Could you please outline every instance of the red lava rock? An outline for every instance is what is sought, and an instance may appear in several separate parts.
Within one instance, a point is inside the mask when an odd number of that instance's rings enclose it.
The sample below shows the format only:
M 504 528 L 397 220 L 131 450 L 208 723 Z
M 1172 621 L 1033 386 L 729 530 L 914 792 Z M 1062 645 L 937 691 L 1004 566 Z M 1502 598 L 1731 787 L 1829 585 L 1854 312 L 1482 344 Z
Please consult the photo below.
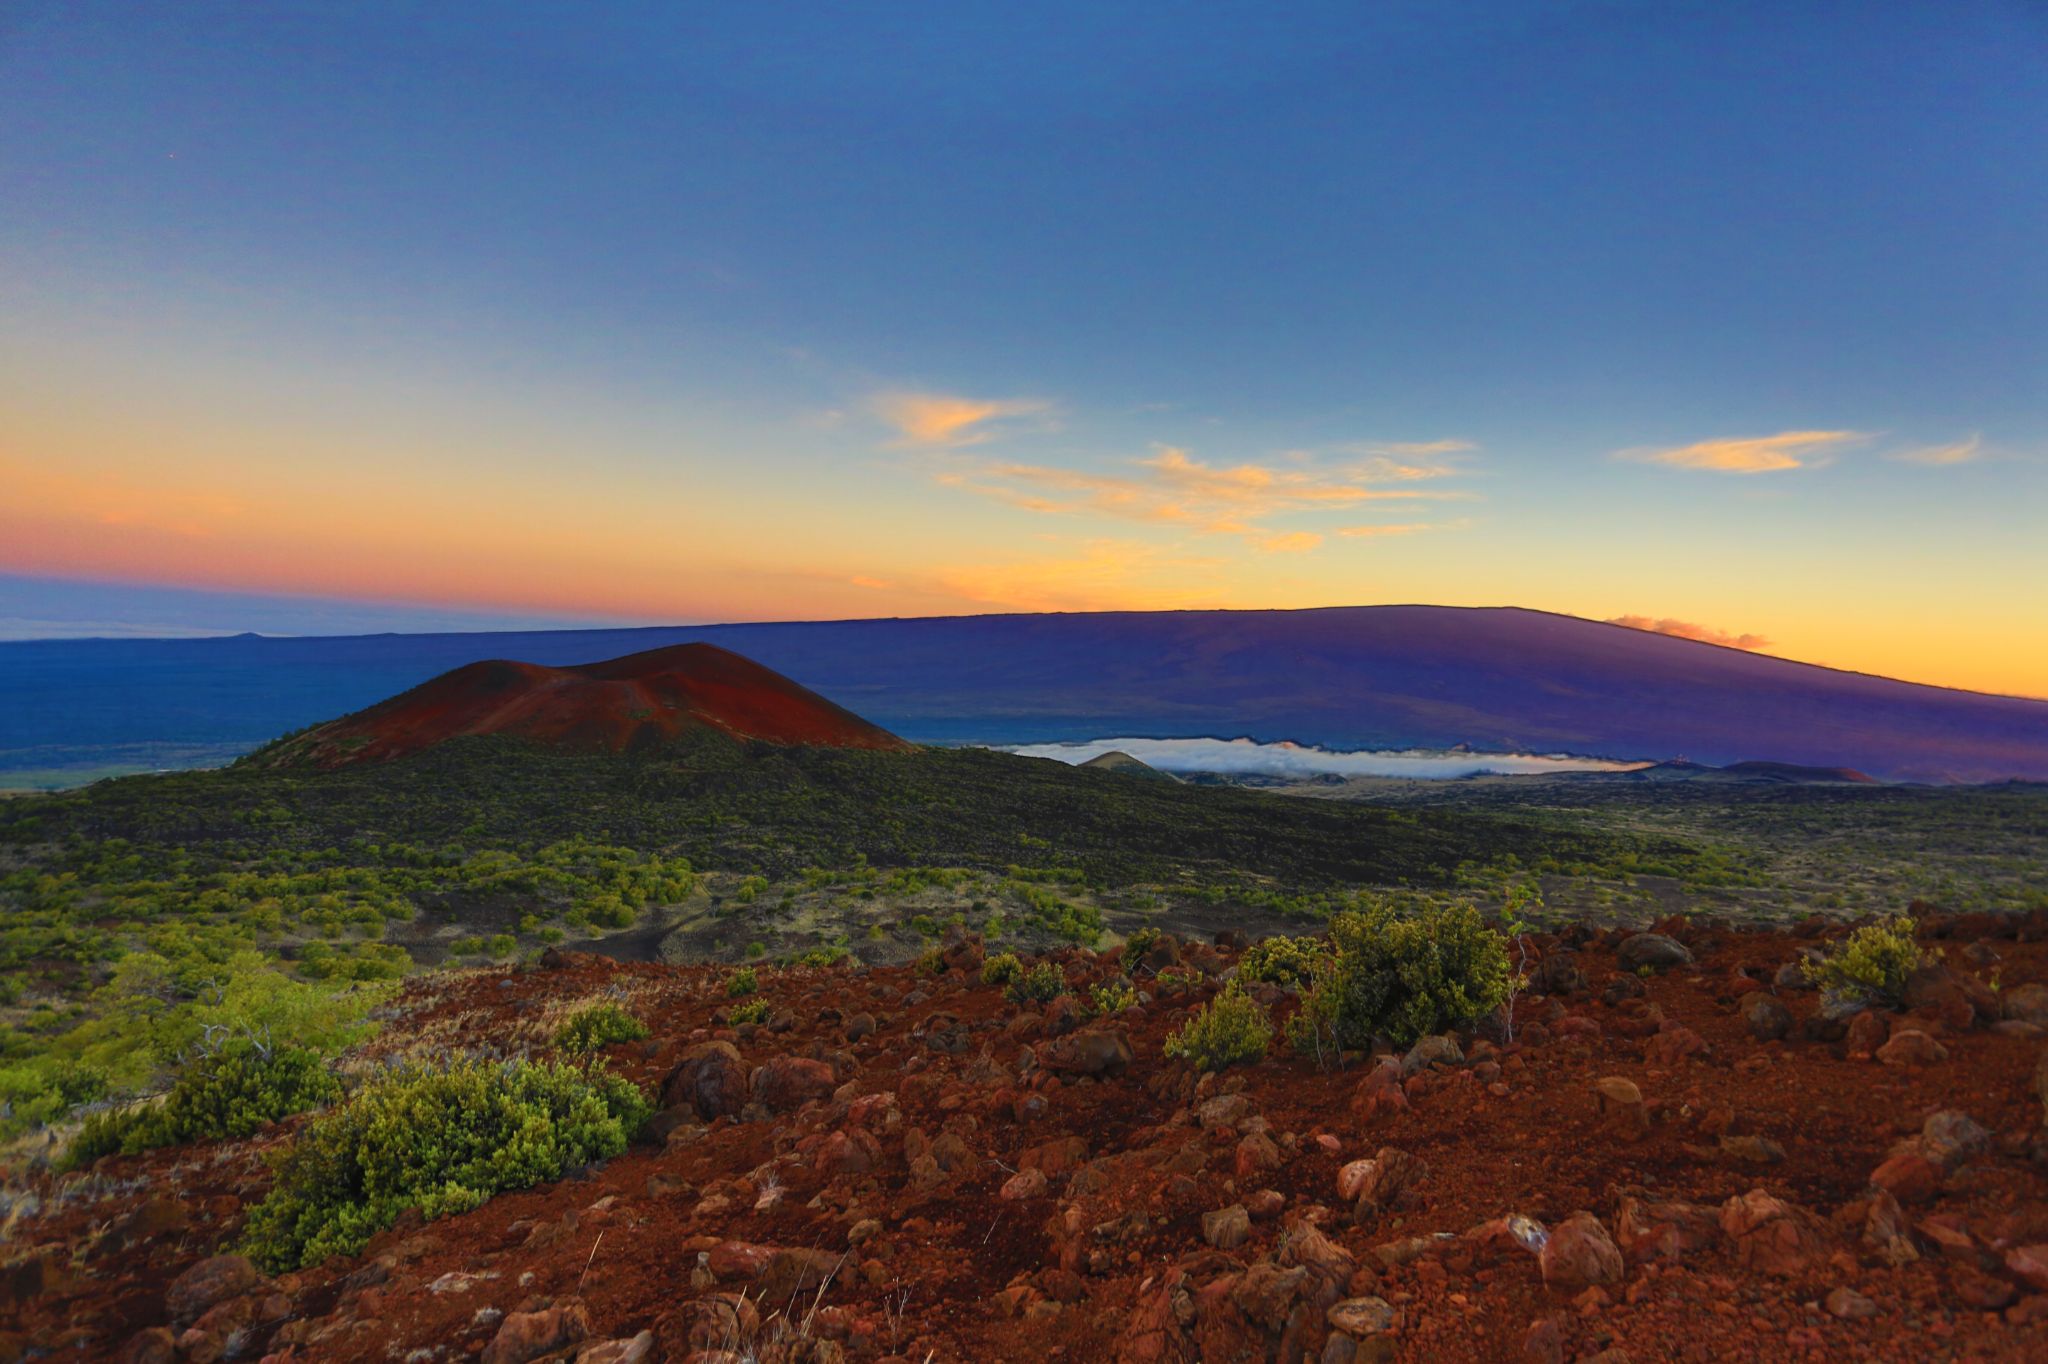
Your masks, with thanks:
M 752 1072 L 749 1085 L 751 1098 L 773 1112 L 783 1112 L 795 1109 L 809 1102 L 829 1098 L 836 1087 L 836 1079 L 830 1064 L 812 1059 L 786 1055 L 773 1058 Z
M 1564 1364 L 1564 1334 L 1557 1319 L 1546 1317 L 1532 1322 L 1522 1340 L 1521 1357 L 1529 1364 Z
M 529 1313 L 511 1313 L 505 1317 L 492 1341 L 482 1353 L 481 1364 L 520 1364 L 560 1350 L 585 1338 L 589 1329 L 587 1311 L 580 1302 Z
M 1901 1203 L 1916 1204 L 1931 1202 L 1940 1192 L 1943 1173 L 1939 1166 L 1917 1150 L 1892 1155 L 1870 1175 L 1871 1186 L 1887 1191 Z
M 1009 1178 L 998 1191 L 999 1200 L 1010 1202 L 1018 1202 L 1045 1196 L 1048 1190 L 1048 1181 L 1044 1172 L 1036 1168 L 1026 1168 Z
M 1712 1245 L 1719 1231 L 1718 1216 L 1713 1210 L 1681 1202 L 1654 1202 L 1624 1197 L 1617 1214 L 1616 1227 L 1617 1242 L 1629 1260 L 1640 1262 L 1654 1259 L 1674 1261 Z
M 1547 1286 L 1567 1290 L 1618 1282 L 1625 1275 L 1622 1254 L 1598 1218 L 1588 1211 L 1574 1214 L 1553 1229 L 1539 1256 L 1542 1278 Z
M 1644 1060 L 1650 1065 L 1667 1067 L 1674 1066 L 1687 1058 L 1709 1051 L 1708 1043 L 1696 1031 L 1682 1025 L 1674 1025 L 1665 1028 L 1649 1039 L 1644 1048 Z
M 263 1283 L 263 1276 L 247 1258 L 239 1255 L 223 1254 L 200 1261 L 176 1278 L 165 1293 L 165 1308 L 174 1322 L 192 1322 L 223 1300 L 252 1292 Z
M 747 1102 L 747 1075 L 739 1050 L 728 1041 L 711 1041 L 693 1045 L 683 1052 L 681 1061 L 664 1080 L 661 1092 L 664 1108 L 684 1107 L 694 1112 L 700 1120 L 708 1122 L 720 1116 L 737 1115 Z
M 1873 1056 L 1889 1037 L 1889 1026 L 1886 1015 L 1874 1010 L 1866 1010 L 1855 1015 L 1848 1024 L 1846 1039 L 1848 1053 L 1853 1057 L 1867 1058 Z
M 1925 1032 L 1915 1029 L 1906 1029 L 1893 1034 L 1890 1039 L 1875 1052 L 1876 1059 L 1881 1063 L 1892 1066 L 1926 1066 L 1938 1064 L 1947 1060 L 1949 1051 Z
M 1727 1201 L 1721 1213 L 1721 1231 L 1733 1242 L 1737 1260 L 1747 1268 L 1767 1274 L 1793 1278 L 1809 1271 L 1828 1254 L 1825 1240 L 1812 1216 L 1759 1188 Z
M 1596 1083 L 1602 1130 L 1622 1140 L 1633 1141 L 1648 1135 L 1651 1127 L 1648 1111 L 1639 1088 L 1634 1082 L 1623 1077 L 1609 1076 L 1601 1079 Z
M 2048 1244 L 2032 1244 L 2015 1248 L 2007 1253 L 2004 1260 L 2006 1269 L 2036 1293 L 2048 1293 Z
M 1759 1042 L 1783 1039 L 1792 1027 L 1792 1017 L 1784 1005 L 1775 995 L 1762 991 L 1750 991 L 1739 1000 L 1738 1009 L 1752 1037 Z
M 1055 1040 L 1039 1050 L 1039 1064 L 1049 1071 L 1094 1076 L 1114 1076 L 1123 1074 L 1136 1058 L 1127 1032 L 1119 1028 L 1085 1031 Z
M 167 1327 L 151 1327 L 138 1332 L 125 1343 L 119 1355 L 117 1364 L 175 1364 L 177 1351 L 176 1339 Z

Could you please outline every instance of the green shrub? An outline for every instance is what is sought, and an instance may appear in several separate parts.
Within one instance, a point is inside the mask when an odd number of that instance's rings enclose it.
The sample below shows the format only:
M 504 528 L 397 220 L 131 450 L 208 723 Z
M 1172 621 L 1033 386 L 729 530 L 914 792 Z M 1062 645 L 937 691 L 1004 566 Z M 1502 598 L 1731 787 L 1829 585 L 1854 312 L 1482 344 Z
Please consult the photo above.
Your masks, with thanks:
M 1168 1057 L 1186 1058 L 1202 1071 L 1219 1071 L 1231 1065 L 1263 1059 L 1273 1033 L 1266 1011 L 1233 980 L 1203 1009 L 1191 1017 L 1166 1040 L 1164 1051 Z
M 1020 960 L 1014 953 L 1005 952 L 985 959 L 981 973 L 981 979 L 984 984 L 995 986 L 1007 986 L 1020 979 L 1025 971 Z
M 727 1016 L 729 1024 L 735 1026 L 750 1023 L 758 1024 L 767 1021 L 771 1011 L 770 1001 L 759 996 L 729 1008 Z
M 1155 927 L 1145 926 L 1134 929 L 1126 938 L 1120 958 L 1121 967 L 1128 976 L 1136 971 L 1143 956 L 1161 937 L 1161 931 Z
M 1025 971 L 1010 983 L 1005 993 L 1007 998 L 1016 1003 L 1033 1002 L 1047 1002 L 1066 992 L 1068 988 L 1063 972 L 1055 963 L 1047 961 Z
M 1840 943 L 1820 962 L 1807 961 L 1801 964 L 1806 977 L 1828 993 L 1873 1004 L 1894 1007 L 1903 1003 L 1906 980 L 1924 960 L 1915 940 L 1916 924 L 1911 918 L 1903 917 L 1861 927 Z
M 1426 905 L 1404 918 L 1386 901 L 1367 901 L 1359 911 L 1338 914 L 1331 920 L 1331 956 L 1316 976 L 1303 1005 L 1304 1020 L 1290 1027 L 1290 1038 L 1301 1051 L 1315 1050 L 1322 1040 L 1344 1048 L 1365 1048 L 1376 1034 L 1402 1046 L 1452 1025 L 1487 1015 L 1508 996 L 1508 966 L 1504 941 L 1486 926 L 1470 904 Z M 1311 1030 L 1323 1030 L 1327 1035 L 1318 1039 Z
M 1098 1015 L 1114 1015 L 1132 1007 L 1137 1003 L 1137 992 L 1128 982 L 1117 980 L 1096 985 L 1092 988 L 1090 997 L 1093 1010 Z
M 109 1153 L 131 1154 L 158 1147 L 192 1142 L 246 1138 L 269 1123 L 327 1102 L 340 1090 L 319 1054 L 302 1048 L 263 1045 L 249 1038 L 236 1038 L 184 1065 L 162 1103 L 89 1115 L 62 1160 L 66 1168 L 76 1168 Z
M 1238 972 L 1240 978 L 1298 990 L 1308 988 L 1318 972 L 1332 957 L 1329 942 L 1319 938 L 1274 936 L 1258 941 L 1246 950 L 1240 960 Z
M 592 1051 L 615 1043 L 642 1040 L 650 1035 L 645 1024 L 615 1003 L 602 1002 L 583 1009 L 570 1016 L 556 1032 L 554 1042 L 562 1050 L 579 1053 Z
M 738 998 L 755 994 L 759 988 L 758 973 L 754 967 L 748 966 L 735 971 L 728 977 L 726 984 L 726 995 L 731 998 Z
M 344 1105 L 316 1119 L 276 1160 L 273 1190 L 249 1215 L 241 1249 L 271 1273 L 293 1270 L 337 1254 L 356 1252 L 407 1208 L 416 1207 L 429 1219 L 474 1207 L 498 1192 L 524 1188 L 559 1177 L 568 1169 L 619 1154 L 652 1111 L 637 1087 L 594 1066 L 586 1070 L 571 1064 L 461 1060 L 446 1067 L 394 1070 L 363 1088 Z
M 913 963 L 913 969 L 916 974 L 933 977 L 943 975 L 947 969 L 943 952 L 937 947 L 932 947 L 925 950 Z

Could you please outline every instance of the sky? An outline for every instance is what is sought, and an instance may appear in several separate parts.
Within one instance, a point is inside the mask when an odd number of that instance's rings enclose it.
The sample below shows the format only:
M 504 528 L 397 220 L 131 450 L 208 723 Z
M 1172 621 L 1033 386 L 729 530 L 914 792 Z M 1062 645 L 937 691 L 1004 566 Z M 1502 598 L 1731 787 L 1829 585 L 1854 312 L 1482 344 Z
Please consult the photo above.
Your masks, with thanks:
M 2023 0 L 1706 3 L 804 5 L 10 2 L 0 8 L 0 635 L 346 630 L 1412 602 L 1540 607 L 1941 685 L 2048 697 L 2048 8 Z

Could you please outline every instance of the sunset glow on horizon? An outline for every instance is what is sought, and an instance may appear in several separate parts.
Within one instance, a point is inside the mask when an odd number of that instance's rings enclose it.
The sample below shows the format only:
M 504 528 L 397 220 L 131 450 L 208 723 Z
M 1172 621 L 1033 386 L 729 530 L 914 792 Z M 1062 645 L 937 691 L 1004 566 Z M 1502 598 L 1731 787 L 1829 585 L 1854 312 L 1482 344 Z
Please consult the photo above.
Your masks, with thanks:
M 1247 5 L 1200 29 L 1056 4 L 1034 25 L 973 5 L 908 26 L 819 11 L 817 40 L 788 51 L 767 14 L 521 10 L 499 26 L 409 10 L 403 43 L 367 8 L 43 6 L 1 32 L 0 342 L 0 574 L 611 622 L 666 623 L 984 613 L 1428 603 L 1545 609 L 1909 681 L 2048 698 L 2048 168 L 2042 25 L 2022 5 L 1981 1 L 1857 12 L 1485 5 L 1457 23 L 1312 5 L 1284 27 Z M 1870 204 L 1949 206 L 1885 216 Z

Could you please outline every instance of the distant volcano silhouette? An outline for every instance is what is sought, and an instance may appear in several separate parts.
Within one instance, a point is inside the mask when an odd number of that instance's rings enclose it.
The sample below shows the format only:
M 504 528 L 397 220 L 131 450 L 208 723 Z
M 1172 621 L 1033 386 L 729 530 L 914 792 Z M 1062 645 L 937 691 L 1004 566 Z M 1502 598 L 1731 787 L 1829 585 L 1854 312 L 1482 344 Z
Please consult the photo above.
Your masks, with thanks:
M 553 667 L 507 660 L 478 661 L 455 669 L 387 700 L 291 738 L 267 756 L 274 762 L 332 767 L 399 758 L 461 736 L 511 735 L 549 747 L 588 752 L 621 752 L 660 745 L 692 731 L 712 730 L 734 739 L 782 745 L 901 750 L 912 745 L 766 667 L 712 644 L 686 643 L 581 666 Z

